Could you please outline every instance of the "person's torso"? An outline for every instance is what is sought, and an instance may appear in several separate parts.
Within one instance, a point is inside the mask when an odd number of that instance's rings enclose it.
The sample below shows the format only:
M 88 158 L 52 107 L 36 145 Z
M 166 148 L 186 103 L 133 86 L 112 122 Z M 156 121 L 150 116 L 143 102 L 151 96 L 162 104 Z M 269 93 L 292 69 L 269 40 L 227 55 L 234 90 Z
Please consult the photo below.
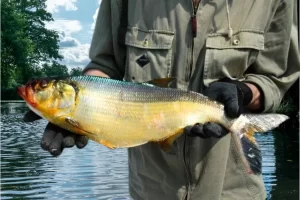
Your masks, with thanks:
M 194 5 L 192 0 L 171 1 L 164 1 L 154 0 L 152 1 L 129 1 L 128 6 L 128 30 L 125 37 L 125 41 L 127 48 L 127 54 L 125 74 L 125 80 L 137 82 L 149 81 L 154 78 L 175 77 L 177 81 L 175 87 L 183 89 L 187 89 L 189 85 L 191 90 L 201 91 L 203 84 L 207 85 L 211 82 L 224 77 L 229 77 L 235 79 L 243 79 L 243 74 L 247 69 L 255 60 L 258 54 L 258 51 L 264 49 L 264 32 L 269 22 L 273 7 L 276 3 L 270 0 L 266 1 L 236 1 L 228 0 L 228 5 L 225 0 L 219 1 L 203 0 L 199 2 L 198 10 L 194 10 Z M 195 15 L 197 26 L 196 37 L 194 37 L 191 18 Z M 232 35 L 230 35 L 229 27 L 232 29 Z
M 124 79 L 128 81 L 143 82 L 156 78 L 175 77 L 177 81 L 171 86 L 182 89 L 190 89 L 200 93 L 205 85 L 224 77 L 242 80 L 243 74 L 255 60 L 259 51 L 264 49 L 264 32 L 274 11 L 272 9 L 278 3 L 270 0 L 264 1 L 249 0 L 245 1 L 224 0 L 220 1 L 204 0 L 200 1 L 196 14 L 197 24 L 196 38 L 194 36 L 191 18 L 194 14 L 193 0 L 166 1 L 158 0 L 145 1 L 139 0 L 130 0 L 128 6 L 128 29 L 125 37 L 126 51 L 126 66 Z M 137 199 L 180 199 L 184 198 L 219 199 L 233 199 L 239 197 L 246 199 L 256 198 L 261 200 L 265 194 L 263 190 L 263 184 L 261 176 L 249 175 L 243 168 L 236 149 L 232 144 L 230 135 L 220 139 L 209 139 L 191 138 L 183 135 L 176 140 L 171 154 L 163 152 L 158 145 L 151 143 L 129 149 L 130 187 L 131 194 Z

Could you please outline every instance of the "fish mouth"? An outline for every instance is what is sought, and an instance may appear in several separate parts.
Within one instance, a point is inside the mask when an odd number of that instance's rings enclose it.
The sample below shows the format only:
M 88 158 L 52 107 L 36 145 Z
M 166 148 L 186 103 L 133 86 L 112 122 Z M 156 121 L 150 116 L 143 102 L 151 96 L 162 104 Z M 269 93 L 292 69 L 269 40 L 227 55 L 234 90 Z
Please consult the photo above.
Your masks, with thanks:
M 17 87 L 17 91 L 18 95 L 22 97 L 25 101 L 29 103 L 30 105 L 34 106 L 37 104 L 34 102 L 33 95 L 32 96 L 33 92 L 31 88 L 24 86 L 19 86 L 21 87 Z
M 24 86 L 19 86 L 21 87 L 17 87 L 17 91 L 18 95 L 22 97 L 24 100 L 26 97 L 26 87 Z

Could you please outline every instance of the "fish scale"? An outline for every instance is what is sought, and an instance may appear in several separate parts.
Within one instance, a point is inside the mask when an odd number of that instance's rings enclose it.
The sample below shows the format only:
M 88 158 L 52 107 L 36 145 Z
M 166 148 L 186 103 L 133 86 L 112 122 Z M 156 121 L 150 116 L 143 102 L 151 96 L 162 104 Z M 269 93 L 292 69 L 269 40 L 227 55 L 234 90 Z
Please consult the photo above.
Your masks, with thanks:
M 284 115 L 274 114 L 252 114 L 242 115 L 236 119 L 231 119 L 225 116 L 223 105 L 212 100 L 199 93 L 171 88 L 161 88 L 148 83 L 133 83 L 92 76 L 75 76 L 77 77 L 54 78 L 41 79 L 32 81 L 23 86 L 18 88 L 19 94 L 27 103 L 32 110 L 50 122 L 77 134 L 82 134 L 87 136 L 93 140 L 110 148 L 127 147 L 132 147 L 149 142 L 157 142 L 166 151 L 173 142 L 183 131 L 185 127 L 198 123 L 215 122 L 221 124 L 230 131 L 234 142 L 235 142 L 246 169 L 251 173 L 261 173 L 261 154 L 257 144 L 253 136 L 255 132 L 263 132 L 275 128 L 289 117 Z M 161 79 L 159 80 L 153 80 L 152 83 L 165 85 L 171 79 Z
M 82 126 L 87 127 L 85 130 L 90 133 L 101 132 L 101 140 L 109 140 L 112 145 L 117 147 L 121 147 L 126 145 L 131 146 L 137 145 L 135 140 L 134 142 L 131 136 L 136 135 L 139 142 L 144 143 L 151 141 L 158 141 L 166 138 L 180 129 L 184 128 L 185 123 L 195 124 L 200 121 L 200 116 L 198 117 L 194 114 L 186 117 L 186 113 L 196 113 L 195 109 L 199 107 L 197 101 L 193 97 L 197 95 L 193 93 L 188 96 L 186 91 L 180 91 L 172 89 L 168 89 L 151 86 L 147 84 L 136 84 L 132 83 L 126 84 L 121 84 L 117 81 L 112 81 L 109 79 L 101 79 L 103 82 L 96 84 L 93 83 L 85 84 L 86 81 L 95 82 L 99 79 L 93 79 L 89 80 L 81 77 L 77 79 L 73 78 L 72 81 L 76 81 L 80 87 L 81 97 L 92 96 L 88 101 L 82 99 L 76 108 L 73 115 L 73 119 L 81 122 Z M 118 136 L 111 139 L 112 134 L 108 134 L 114 130 Z M 98 124 L 94 128 L 88 124 Z M 101 93 L 94 92 L 101 89 Z M 111 121 L 116 121 L 113 125 Z M 99 112 L 92 112 L 97 110 Z

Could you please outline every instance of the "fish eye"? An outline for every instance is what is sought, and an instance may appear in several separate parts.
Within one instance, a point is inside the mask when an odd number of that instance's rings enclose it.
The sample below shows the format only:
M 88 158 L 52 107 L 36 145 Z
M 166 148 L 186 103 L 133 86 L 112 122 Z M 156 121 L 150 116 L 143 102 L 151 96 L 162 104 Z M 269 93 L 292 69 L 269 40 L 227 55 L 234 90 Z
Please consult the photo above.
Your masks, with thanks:
M 40 87 L 44 88 L 48 86 L 48 81 L 44 79 L 42 79 L 39 84 L 40 86 Z
M 35 87 L 36 83 L 37 85 L 37 80 L 34 80 L 30 82 L 29 85 L 33 87 Z

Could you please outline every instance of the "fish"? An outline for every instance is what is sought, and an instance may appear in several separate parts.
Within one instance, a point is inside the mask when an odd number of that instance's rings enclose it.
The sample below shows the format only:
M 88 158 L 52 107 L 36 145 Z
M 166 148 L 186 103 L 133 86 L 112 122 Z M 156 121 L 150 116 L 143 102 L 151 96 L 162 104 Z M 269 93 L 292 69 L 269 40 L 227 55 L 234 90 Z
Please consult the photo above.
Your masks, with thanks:
M 154 142 L 160 145 L 163 150 L 167 151 L 175 140 L 184 133 L 186 127 L 199 123 L 214 122 L 220 124 L 230 132 L 244 164 L 249 173 L 261 174 L 262 158 L 260 150 L 254 136 L 256 132 L 265 132 L 275 128 L 288 119 L 286 115 L 270 113 L 266 114 L 243 114 L 237 118 L 233 119 L 226 116 L 223 105 L 199 93 L 191 91 L 167 87 L 174 78 L 155 79 L 146 83 L 135 83 L 94 76 L 71 76 L 69 77 L 41 78 L 30 81 L 17 88 L 17 92 L 25 101 L 31 110 L 44 119 L 62 128 L 77 134 L 84 135 L 96 142 L 112 149 L 117 148 L 128 148 L 138 146 L 150 142 Z

